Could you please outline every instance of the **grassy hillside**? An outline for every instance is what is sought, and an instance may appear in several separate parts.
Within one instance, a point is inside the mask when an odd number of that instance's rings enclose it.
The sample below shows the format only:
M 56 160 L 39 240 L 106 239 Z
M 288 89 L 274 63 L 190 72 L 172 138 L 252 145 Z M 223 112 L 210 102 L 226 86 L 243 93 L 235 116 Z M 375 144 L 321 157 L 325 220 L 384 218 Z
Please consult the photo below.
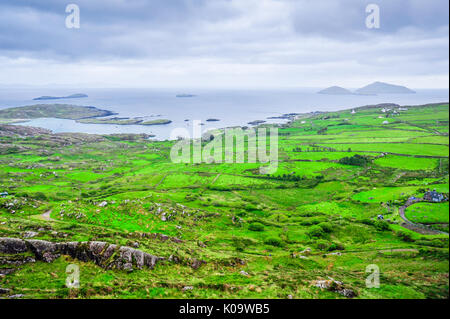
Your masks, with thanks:
M 405 228 L 398 211 L 410 196 L 422 197 L 428 188 L 448 194 L 448 104 L 412 107 L 397 114 L 383 114 L 380 108 L 365 108 L 316 115 L 304 115 L 279 129 L 279 169 L 271 175 L 259 175 L 260 164 L 173 164 L 168 156 L 174 142 L 155 142 L 138 135 L 92 136 L 80 134 L 41 134 L 37 137 L 0 135 L 0 192 L 9 192 L 0 201 L 0 237 L 41 239 L 52 242 L 71 242 L 100 241 L 134 248 L 165 259 L 152 269 L 146 268 L 129 271 L 103 268 L 91 261 L 64 255 L 49 263 L 39 260 L 24 263 L 30 252 L 17 255 L 0 254 L 0 288 L 9 289 L 8 294 L 22 294 L 30 298 L 348 298 L 336 291 L 316 287 L 315 281 L 333 278 L 355 293 L 355 298 L 448 298 L 448 235 L 443 232 L 429 234 Z M 416 223 L 448 223 L 448 204 L 420 203 L 408 207 L 406 216 Z M 80 289 L 65 288 L 66 268 L 70 263 L 80 266 Z M 366 288 L 366 266 L 377 264 L 381 273 L 379 288 Z M 384 221 L 376 220 L 381 213 Z

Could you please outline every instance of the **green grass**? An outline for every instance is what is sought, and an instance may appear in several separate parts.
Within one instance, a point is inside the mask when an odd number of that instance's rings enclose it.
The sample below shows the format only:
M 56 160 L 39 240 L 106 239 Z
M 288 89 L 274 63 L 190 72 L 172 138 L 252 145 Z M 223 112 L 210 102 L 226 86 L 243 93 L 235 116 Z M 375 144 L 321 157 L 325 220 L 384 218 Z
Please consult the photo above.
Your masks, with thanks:
M 387 155 L 387 156 L 377 159 L 373 162 L 376 164 L 385 167 L 389 167 L 407 170 L 433 170 L 437 168 L 439 164 L 439 159 L 419 158 L 407 157 L 403 156 Z
M 406 217 L 410 220 L 414 222 L 427 224 L 436 223 L 449 223 L 449 203 L 447 202 L 445 203 L 418 203 L 411 206 L 406 210 Z
M 439 132 L 448 132 L 448 105 L 415 107 L 389 120 L 392 124 L 380 125 L 381 108 L 359 108 L 353 116 L 349 110 L 313 115 L 304 115 L 279 130 L 279 165 L 275 174 L 263 175 L 259 174 L 260 163 L 175 164 L 170 161 L 169 154 L 173 142 L 153 142 L 137 135 L 85 136 L 74 134 L 19 138 L 0 134 L 0 190 L 10 194 L 0 200 L 0 237 L 22 238 L 27 230 L 36 232 L 34 239 L 53 241 L 103 241 L 119 245 L 138 246 L 140 250 L 163 257 L 177 256 L 182 262 L 161 262 L 154 270 L 144 269 L 131 272 L 104 269 L 94 264 L 62 256 L 53 263 L 38 262 L 23 265 L 15 272 L 0 279 L 0 286 L 31 298 L 192 298 L 215 299 L 242 298 L 321 298 L 346 298 L 336 293 L 313 287 L 312 281 L 331 277 L 342 282 L 362 299 L 403 298 L 448 299 L 448 234 L 426 235 L 404 228 L 397 209 L 411 196 L 422 197 L 427 188 L 448 194 L 448 141 Z M 434 228 L 448 232 L 448 226 L 432 223 L 448 223 L 448 204 L 420 203 L 409 207 L 406 212 L 408 218 L 417 223 L 431 224 Z M 81 290 L 71 291 L 64 286 L 66 265 L 74 263 L 81 267 Z M 377 263 L 381 271 L 381 288 L 369 289 L 365 286 L 366 266 Z M 341 165 L 338 160 L 358 154 L 369 157 L 364 166 Z M 157 233 L 179 238 L 182 242 L 164 241 L 139 233 Z M 197 269 L 188 266 L 193 257 L 207 262 Z M 306 258 L 293 258 L 308 248 L 312 250 Z M 383 152 L 404 154 L 409 156 L 390 155 L 376 159 Z M 379 214 L 384 215 L 386 222 L 376 221 Z M 50 211 L 51 222 L 41 215 Z M 184 286 L 193 286 L 193 291 L 183 291 Z M 249 273 L 248 277 L 241 274 L 242 269 Z M 419 155 L 440 158 L 424 158 Z

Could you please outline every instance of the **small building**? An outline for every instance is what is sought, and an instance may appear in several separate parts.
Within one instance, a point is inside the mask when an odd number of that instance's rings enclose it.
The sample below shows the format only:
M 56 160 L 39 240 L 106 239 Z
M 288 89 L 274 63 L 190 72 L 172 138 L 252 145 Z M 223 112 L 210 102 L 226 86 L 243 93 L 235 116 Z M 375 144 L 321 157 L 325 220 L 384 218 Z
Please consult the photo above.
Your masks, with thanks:
M 8 192 L 1 192 L 0 195 L 0 197 L 4 198 L 5 197 L 9 196 Z
M 354 110 L 352 110 L 351 114 L 356 114 L 356 111 Z
M 424 198 L 424 200 L 431 202 L 435 202 L 439 203 L 444 201 L 446 200 L 445 196 L 441 193 L 439 193 L 435 190 L 431 191 L 429 191 L 425 193 Z
M 385 125 L 390 124 L 389 121 L 385 121 L 381 124 Z
M 384 220 L 384 216 L 380 214 L 380 215 L 377 216 L 377 219 L 380 220 Z

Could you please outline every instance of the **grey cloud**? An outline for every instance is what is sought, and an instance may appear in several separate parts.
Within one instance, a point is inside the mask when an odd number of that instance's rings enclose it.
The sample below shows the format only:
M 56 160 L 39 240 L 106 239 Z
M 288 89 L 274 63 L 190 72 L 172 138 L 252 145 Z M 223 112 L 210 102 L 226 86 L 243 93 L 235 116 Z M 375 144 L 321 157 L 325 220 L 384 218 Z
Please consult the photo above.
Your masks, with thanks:
M 417 29 L 427 31 L 435 30 L 443 26 L 448 26 L 449 20 L 448 12 L 449 8 L 449 0 L 429 0 L 425 1 L 419 0 L 365 0 L 361 1 L 347 0 L 329 0 L 313 1 L 309 0 L 299 1 L 292 0 L 292 4 L 294 9 L 292 14 L 294 23 L 295 30 L 300 34 L 311 34 L 320 36 L 350 40 L 363 39 L 372 35 L 375 31 L 379 34 L 390 34 L 412 26 Z M 366 7 L 370 4 L 377 4 L 380 9 L 380 15 L 381 25 L 380 29 L 374 30 L 367 30 L 365 22 L 367 16 Z
M 448 67 L 448 0 L 215 0 L 73 0 L 69 1 L 53 0 L 1 0 L 0 5 L 0 57 L 15 59 L 21 57 L 67 64 L 82 61 L 92 65 L 110 61 L 120 66 L 125 59 L 142 63 L 162 61 L 162 66 L 168 61 L 182 64 L 186 61 L 209 61 L 209 66 L 223 64 L 238 65 L 242 64 L 286 68 L 292 65 L 322 72 L 321 64 L 333 65 L 338 69 L 348 65 L 361 68 L 361 75 L 376 69 L 399 74 L 446 74 Z M 370 3 L 379 4 L 381 11 L 381 29 L 369 31 L 365 26 L 365 6 Z M 78 4 L 81 10 L 81 29 L 71 30 L 65 28 L 65 6 L 71 2 Z M 198 62 L 197 66 L 201 68 L 203 62 Z

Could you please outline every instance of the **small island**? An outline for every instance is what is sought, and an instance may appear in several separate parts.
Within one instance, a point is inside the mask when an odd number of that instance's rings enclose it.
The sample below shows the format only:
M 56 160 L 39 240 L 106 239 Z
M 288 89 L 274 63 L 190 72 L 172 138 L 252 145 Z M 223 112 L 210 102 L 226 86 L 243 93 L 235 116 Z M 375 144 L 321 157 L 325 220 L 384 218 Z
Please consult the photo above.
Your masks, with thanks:
M 145 121 L 141 122 L 140 125 L 148 125 L 146 126 L 155 125 L 164 125 L 172 123 L 172 121 L 167 119 L 157 119 L 159 120 Z
M 176 97 L 179 98 L 189 98 L 196 97 L 196 95 L 190 94 L 177 94 Z
M 124 118 L 114 117 L 112 118 L 92 118 L 77 120 L 78 123 L 87 124 L 104 124 L 123 125 L 136 125 L 140 124 L 143 120 L 142 119 L 134 118 Z
M 248 122 L 248 124 L 253 125 L 259 125 L 267 122 L 263 120 L 254 120 L 256 121 Z
M 318 94 L 337 95 L 361 95 L 374 96 L 380 94 L 415 94 L 416 92 L 404 86 L 397 85 L 381 82 L 375 82 L 356 90 L 353 92 L 347 89 L 337 86 L 333 86 L 317 92 Z
M 87 98 L 88 96 L 87 94 L 79 93 L 75 94 L 74 94 L 67 96 L 60 97 L 50 96 L 43 96 L 36 98 L 32 99 L 35 100 L 48 100 L 65 99 L 83 98 Z
M 404 86 L 390 84 L 388 83 L 379 82 L 375 82 L 373 83 L 368 85 L 355 91 L 356 94 L 368 95 L 385 94 L 415 94 L 416 92 Z
M 337 95 L 349 95 L 353 94 L 351 91 L 341 87 L 337 86 L 333 86 L 322 90 L 318 92 L 318 94 Z

